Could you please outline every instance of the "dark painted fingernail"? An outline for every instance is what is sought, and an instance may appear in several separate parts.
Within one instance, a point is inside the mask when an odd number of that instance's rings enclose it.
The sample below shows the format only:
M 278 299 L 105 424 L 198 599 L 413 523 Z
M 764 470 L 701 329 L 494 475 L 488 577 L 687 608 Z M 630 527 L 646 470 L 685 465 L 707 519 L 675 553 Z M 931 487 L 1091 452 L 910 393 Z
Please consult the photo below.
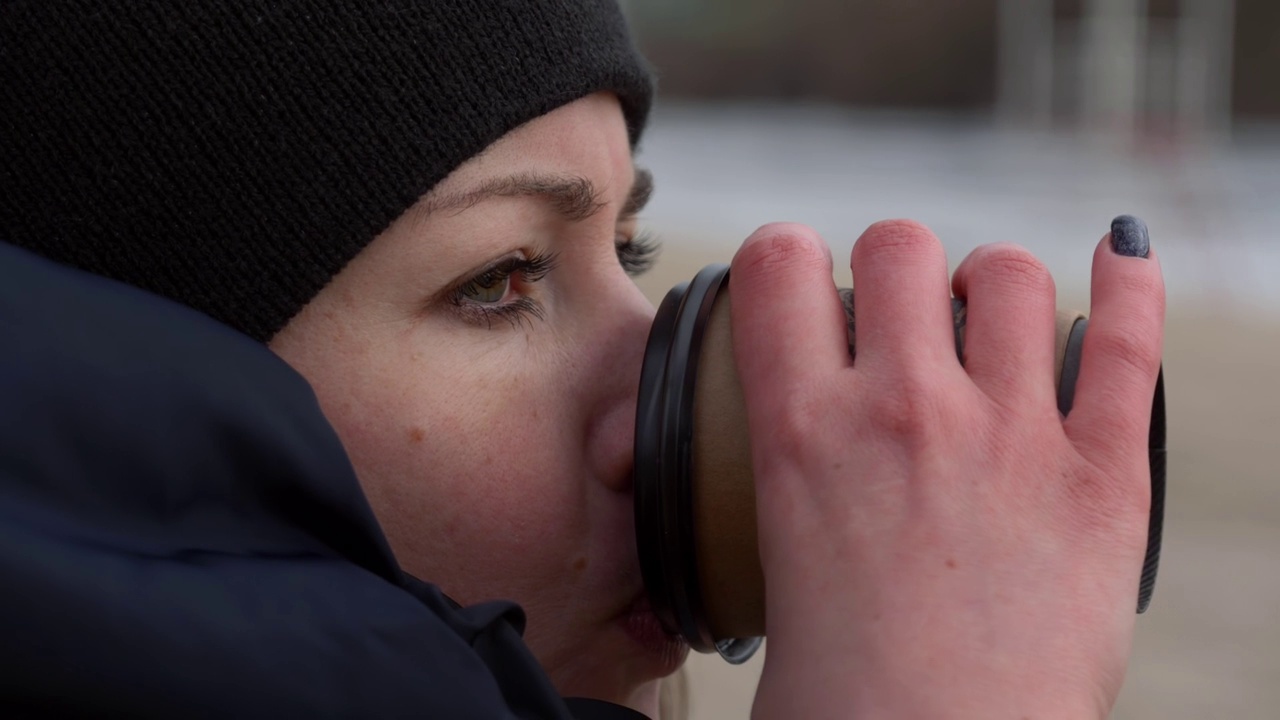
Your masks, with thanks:
M 1142 220 L 1130 215 L 1121 215 L 1113 220 L 1111 224 L 1111 242 L 1113 251 L 1118 255 L 1144 258 L 1148 257 L 1150 244 L 1148 228 Z

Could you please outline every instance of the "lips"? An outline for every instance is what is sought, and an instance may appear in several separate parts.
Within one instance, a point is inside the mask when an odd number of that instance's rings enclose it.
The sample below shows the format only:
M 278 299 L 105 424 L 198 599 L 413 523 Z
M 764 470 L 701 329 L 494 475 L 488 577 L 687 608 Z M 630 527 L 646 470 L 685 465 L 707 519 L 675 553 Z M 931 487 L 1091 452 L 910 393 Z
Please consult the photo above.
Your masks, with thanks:
M 687 654 L 688 646 L 679 636 L 667 632 L 653 611 L 646 593 L 641 592 L 621 617 L 623 627 L 629 637 L 648 655 L 654 659 L 660 675 L 664 676 L 677 670 Z

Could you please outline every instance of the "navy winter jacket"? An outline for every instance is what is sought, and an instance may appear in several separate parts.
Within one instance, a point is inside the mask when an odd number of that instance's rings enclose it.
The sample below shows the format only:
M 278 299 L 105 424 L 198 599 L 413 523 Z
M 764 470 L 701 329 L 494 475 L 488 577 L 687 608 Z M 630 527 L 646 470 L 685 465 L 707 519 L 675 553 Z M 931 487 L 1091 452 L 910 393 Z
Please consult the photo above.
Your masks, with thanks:
M 460 609 L 433 586 L 408 576 L 397 566 L 342 448 L 304 379 L 263 346 L 187 308 L 125 285 L 60 266 L 0 241 L 0 663 L 0 715 L 7 717 L 184 717 L 638 718 L 638 714 L 608 704 L 560 699 L 522 641 L 523 611 L 504 601 Z

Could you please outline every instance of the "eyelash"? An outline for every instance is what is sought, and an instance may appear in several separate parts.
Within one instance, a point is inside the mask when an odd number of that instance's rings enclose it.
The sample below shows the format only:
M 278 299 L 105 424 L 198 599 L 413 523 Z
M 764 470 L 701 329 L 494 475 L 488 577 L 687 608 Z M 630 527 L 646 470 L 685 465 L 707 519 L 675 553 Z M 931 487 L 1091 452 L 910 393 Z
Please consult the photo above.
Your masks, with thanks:
M 630 238 L 624 238 L 616 245 L 619 263 L 627 274 L 633 277 L 641 275 L 648 271 L 654 266 L 661 249 L 661 243 L 653 233 L 648 231 L 643 231 Z
M 553 252 L 524 257 L 514 256 L 499 261 L 461 284 L 449 293 L 448 300 L 468 320 L 491 330 L 494 320 L 504 320 L 516 327 L 533 319 L 544 319 L 544 309 L 538 302 L 525 295 L 505 304 L 481 304 L 468 301 L 465 295 L 482 287 L 488 287 L 517 276 L 524 284 L 532 284 L 541 280 L 555 268 L 559 258 Z M 616 244 L 618 262 L 628 275 L 634 277 L 644 274 L 654 266 L 662 244 L 652 233 L 646 231 L 629 238 L 623 237 Z
M 535 254 L 529 257 L 508 257 L 483 270 L 451 291 L 448 299 L 466 319 L 491 329 L 494 320 L 507 320 L 514 328 L 532 318 L 543 319 L 543 307 L 528 296 L 522 296 L 513 301 L 503 304 L 480 304 L 468 301 L 465 295 L 480 288 L 506 282 L 513 277 L 517 277 L 526 284 L 533 284 L 544 278 L 557 264 L 558 257 L 554 254 Z

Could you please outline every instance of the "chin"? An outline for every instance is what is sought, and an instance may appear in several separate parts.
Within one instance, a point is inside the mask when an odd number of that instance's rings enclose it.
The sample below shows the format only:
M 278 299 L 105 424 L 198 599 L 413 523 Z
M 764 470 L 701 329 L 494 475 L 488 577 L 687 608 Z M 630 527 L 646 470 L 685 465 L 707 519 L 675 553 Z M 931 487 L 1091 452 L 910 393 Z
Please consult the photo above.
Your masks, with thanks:
M 652 626 L 625 616 L 610 627 L 605 642 L 595 646 L 595 652 L 586 652 L 550 673 L 559 692 L 566 697 L 584 697 L 602 700 L 626 706 L 652 718 L 656 718 L 664 679 L 674 674 L 683 666 L 689 651 L 688 645 L 678 638 L 665 633 L 654 617 Z
M 664 705 L 664 686 L 665 680 L 651 680 L 635 689 L 628 698 L 617 702 L 653 720 L 667 720 L 661 711 Z

